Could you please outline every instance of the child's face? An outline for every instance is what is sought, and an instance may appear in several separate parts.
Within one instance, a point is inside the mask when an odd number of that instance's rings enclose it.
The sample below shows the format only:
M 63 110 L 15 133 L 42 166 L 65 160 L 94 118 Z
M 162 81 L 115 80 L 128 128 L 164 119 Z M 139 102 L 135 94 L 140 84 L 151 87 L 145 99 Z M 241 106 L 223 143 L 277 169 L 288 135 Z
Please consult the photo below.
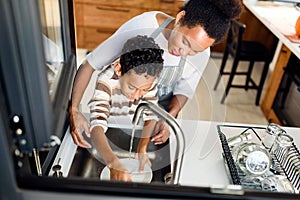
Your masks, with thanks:
M 135 100 L 138 99 L 144 95 L 153 88 L 152 85 L 155 80 L 155 77 L 145 74 L 145 73 L 140 75 L 135 72 L 134 70 L 130 70 L 129 72 L 125 74 L 120 77 L 120 83 L 122 92 L 125 96 L 131 100 Z

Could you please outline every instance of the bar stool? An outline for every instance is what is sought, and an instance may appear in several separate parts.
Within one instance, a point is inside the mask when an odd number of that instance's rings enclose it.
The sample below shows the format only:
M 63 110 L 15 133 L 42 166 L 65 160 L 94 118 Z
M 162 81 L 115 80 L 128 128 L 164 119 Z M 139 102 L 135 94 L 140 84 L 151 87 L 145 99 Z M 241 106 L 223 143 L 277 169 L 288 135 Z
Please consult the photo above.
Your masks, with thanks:
M 246 25 L 232 19 L 230 28 L 228 34 L 224 54 L 223 56 L 219 74 L 214 87 L 214 90 L 216 90 L 220 81 L 221 77 L 224 75 L 229 75 L 229 79 L 223 96 L 221 102 L 223 104 L 227 95 L 228 95 L 230 88 L 242 88 L 246 90 L 251 89 L 257 89 L 256 101 L 256 105 L 259 105 L 260 98 L 265 80 L 267 75 L 268 69 L 272 58 L 271 54 L 264 45 L 258 42 L 254 41 L 244 41 L 242 38 L 244 32 L 246 28 Z M 255 62 L 264 62 L 264 64 L 260 80 L 257 85 L 251 77 L 251 75 L 253 68 Z M 249 61 L 249 66 L 247 72 L 237 72 L 239 61 Z M 241 85 L 233 84 L 233 80 L 235 75 L 242 75 L 246 76 L 245 85 Z M 224 70 L 226 63 L 227 59 L 230 54 L 233 58 L 233 64 L 230 72 L 225 72 Z

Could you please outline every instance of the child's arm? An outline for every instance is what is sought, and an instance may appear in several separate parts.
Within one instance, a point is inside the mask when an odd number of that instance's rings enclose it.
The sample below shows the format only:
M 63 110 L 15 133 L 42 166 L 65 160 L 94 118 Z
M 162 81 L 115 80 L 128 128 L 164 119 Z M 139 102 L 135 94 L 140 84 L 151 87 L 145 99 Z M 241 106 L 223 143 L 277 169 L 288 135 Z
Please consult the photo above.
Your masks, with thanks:
M 129 173 L 124 166 L 123 166 L 118 158 L 113 152 L 109 144 L 105 135 L 102 127 L 101 126 L 97 126 L 92 129 L 91 134 L 91 138 L 97 150 L 101 155 L 110 170 L 110 179 L 113 180 L 127 181 L 131 181 L 131 178 Z
M 139 143 L 137 149 L 137 154 L 138 158 L 140 161 L 140 166 L 139 171 L 143 171 L 144 169 L 144 165 L 147 163 L 150 167 L 151 165 L 151 163 L 147 155 L 147 149 L 149 144 L 151 140 L 151 136 L 153 133 L 153 132 L 156 122 L 155 120 L 147 120 L 149 121 L 145 121 L 143 129 L 141 139 L 140 137 Z

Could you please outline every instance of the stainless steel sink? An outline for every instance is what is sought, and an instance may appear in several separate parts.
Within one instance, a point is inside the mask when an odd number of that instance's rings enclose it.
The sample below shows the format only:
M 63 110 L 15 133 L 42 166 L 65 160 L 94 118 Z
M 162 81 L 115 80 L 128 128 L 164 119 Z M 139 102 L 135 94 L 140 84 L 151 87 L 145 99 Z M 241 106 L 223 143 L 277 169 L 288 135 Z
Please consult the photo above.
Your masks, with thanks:
M 78 147 L 75 154 L 69 173 L 68 177 L 81 177 L 86 178 L 99 179 L 101 172 L 105 165 L 101 157 L 94 148 L 90 149 L 86 149 Z M 171 172 L 170 159 L 170 150 L 168 142 L 162 145 L 155 145 L 151 142 L 148 148 L 148 154 L 152 164 L 153 175 L 152 182 L 164 182 L 164 177 L 167 173 Z M 112 149 L 119 158 L 129 157 L 129 152 L 131 136 L 131 129 L 127 129 L 109 128 L 106 134 L 109 142 Z M 141 133 L 141 130 L 135 130 L 135 136 L 133 142 L 133 152 L 132 156 L 133 156 L 138 144 Z

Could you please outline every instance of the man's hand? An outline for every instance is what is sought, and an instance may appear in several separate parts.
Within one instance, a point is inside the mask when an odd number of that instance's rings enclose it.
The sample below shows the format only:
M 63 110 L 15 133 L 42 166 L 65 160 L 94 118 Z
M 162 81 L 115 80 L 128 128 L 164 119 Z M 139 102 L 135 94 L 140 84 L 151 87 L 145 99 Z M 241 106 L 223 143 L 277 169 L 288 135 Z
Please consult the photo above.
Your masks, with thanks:
M 78 109 L 70 108 L 69 109 L 70 128 L 70 133 L 72 137 L 75 144 L 81 147 L 86 148 L 91 148 L 92 146 L 84 139 L 83 134 L 82 132 L 84 131 L 87 137 L 90 137 L 90 133 L 89 124 L 88 122 L 81 112 L 78 111 Z
M 167 123 L 165 121 L 161 120 L 157 122 L 154 130 L 154 134 L 155 134 L 153 138 L 152 136 L 151 142 L 154 142 L 155 145 L 161 144 L 166 142 L 170 135 L 169 127 Z

